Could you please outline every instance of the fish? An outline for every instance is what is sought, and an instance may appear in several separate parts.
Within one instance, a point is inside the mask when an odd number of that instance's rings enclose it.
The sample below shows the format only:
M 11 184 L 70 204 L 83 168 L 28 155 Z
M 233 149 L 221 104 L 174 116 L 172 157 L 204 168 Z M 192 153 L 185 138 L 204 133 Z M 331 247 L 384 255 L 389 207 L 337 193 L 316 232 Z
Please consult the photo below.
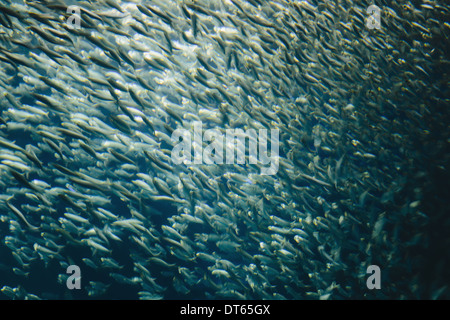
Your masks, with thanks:
M 26 225 L 29 230 L 34 231 L 39 231 L 39 227 L 37 227 L 29 223 L 22 212 L 9 202 L 6 202 L 6 204 L 11 211 Z
M 370 298 L 449 299 L 450 291 L 444 284 L 447 251 L 441 249 L 447 238 L 446 190 L 448 186 L 448 62 L 447 49 L 450 26 L 445 19 L 450 7 L 444 0 L 398 3 L 383 1 L 376 3 L 380 16 L 370 14 L 371 1 L 328 2 L 272 0 L 160 1 L 93 1 L 74 3 L 63 1 L 4 1 L 0 8 L 0 236 L 12 259 L 2 261 L 0 279 L 9 285 L 1 288 L 1 295 L 9 299 L 66 299 L 72 295 L 64 289 L 69 264 L 103 276 L 86 282 L 76 298 L 115 299 L 246 299 L 334 300 Z M 366 270 L 376 262 L 383 274 L 387 267 L 395 270 L 386 284 L 381 276 L 383 290 L 365 290 Z M 211 160 L 222 153 L 233 153 L 233 161 L 224 164 Z M 277 164 L 269 174 L 262 174 L 269 157 L 269 148 Z M 219 143 L 232 130 L 240 138 Z M 79 9 L 79 19 L 68 9 L 70 4 Z M 188 140 L 189 149 L 175 149 Z M 175 160 L 174 150 L 187 157 Z M 432 282 L 418 270 L 434 275 Z M 54 284 L 44 283 L 46 279 L 57 279 Z M 380 17 L 380 25 L 369 24 Z

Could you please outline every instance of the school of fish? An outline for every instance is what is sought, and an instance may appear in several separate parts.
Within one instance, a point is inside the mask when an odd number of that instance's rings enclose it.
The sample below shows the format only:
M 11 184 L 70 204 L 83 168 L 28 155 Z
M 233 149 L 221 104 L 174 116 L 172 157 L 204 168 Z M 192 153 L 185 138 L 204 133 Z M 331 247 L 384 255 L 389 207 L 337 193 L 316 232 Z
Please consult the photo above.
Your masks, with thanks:
M 388 299 L 450 299 L 447 277 L 450 221 L 445 211 L 449 177 L 449 69 L 450 5 L 445 1 L 392 1 L 188 0 L 124 1 L 2 0 L 0 10 L 0 299 Z M 200 121 L 205 129 L 279 129 L 279 168 L 275 175 L 260 175 L 261 164 L 233 164 L 174 164 L 171 155 L 175 142 L 170 136 L 177 129 L 191 130 L 194 123 Z M 381 289 L 367 289 L 368 266 L 377 264 L 381 271 Z M 81 272 L 81 290 L 69 290 L 67 267 L 77 265 Z M 380 8 L 380 28 L 369 28 L 367 8 L 374 3 Z

